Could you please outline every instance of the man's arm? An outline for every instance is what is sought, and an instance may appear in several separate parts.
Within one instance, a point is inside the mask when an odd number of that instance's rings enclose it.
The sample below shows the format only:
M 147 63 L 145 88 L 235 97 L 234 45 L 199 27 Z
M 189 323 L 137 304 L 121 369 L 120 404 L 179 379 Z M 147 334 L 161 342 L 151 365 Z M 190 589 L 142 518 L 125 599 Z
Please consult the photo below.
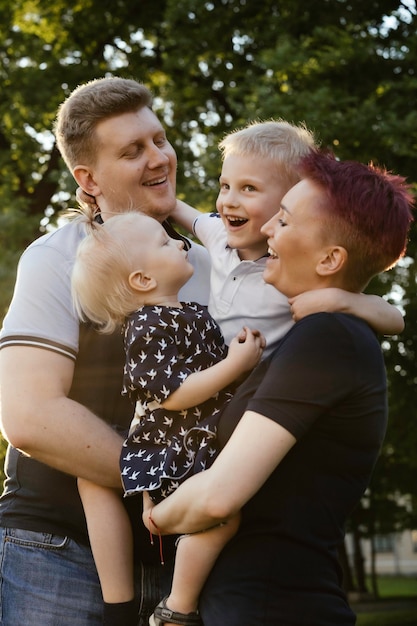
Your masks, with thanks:
M 72 360 L 55 352 L 33 347 L 19 346 L 4 347 L 0 352 L 1 418 L 3 434 L 12 445 L 28 455 L 61 471 L 88 479 L 99 484 L 111 487 L 120 487 L 119 457 L 122 443 L 121 437 L 105 423 L 83 406 L 67 397 L 72 383 L 74 364 Z

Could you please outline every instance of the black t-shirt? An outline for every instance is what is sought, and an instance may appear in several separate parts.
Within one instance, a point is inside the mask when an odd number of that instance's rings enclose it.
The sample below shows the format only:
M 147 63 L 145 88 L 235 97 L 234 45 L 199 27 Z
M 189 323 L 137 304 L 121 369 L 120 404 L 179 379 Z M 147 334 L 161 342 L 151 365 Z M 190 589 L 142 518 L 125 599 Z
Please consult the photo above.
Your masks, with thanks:
M 341 589 L 341 573 L 337 559 L 337 549 L 343 539 L 345 521 L 367 487 L 386 429 L 386 377 L 380 346 L 373 332 L 363 321 L 349 315 L 319 313 L 303 319 L 290 330 L 271 357 L 261 363 L 241 386 L 221 417 L 219 428 L 220 443 L 224 446 L 246 408 L 276 421 L 296 437 L 297 442 L 255 496 L 243 507 L 241 527 L 236 537 L 227 545 L 215 566 L 206 587 L 201 606 L 205 626 L 218 626 L 220 617 L 230 626 L 241 624 L 330 626 L 354 624 L 354 618 Z

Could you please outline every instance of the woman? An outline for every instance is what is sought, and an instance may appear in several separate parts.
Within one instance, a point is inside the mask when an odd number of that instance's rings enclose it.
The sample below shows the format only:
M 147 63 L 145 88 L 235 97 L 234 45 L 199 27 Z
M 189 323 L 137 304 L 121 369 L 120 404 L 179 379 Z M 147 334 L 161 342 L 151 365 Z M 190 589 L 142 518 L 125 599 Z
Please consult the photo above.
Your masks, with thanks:
M 144 514 L 144 524 L 163 533 L 194 532 L 223 522 L 242 508 L 242 520 L 239 532 L 224 549 L 212 571 L 199 604 L 204 626 L 268 626 L 351 626 L 356 622 L 341 586 L 341 573 L 336 554 L 343 537 L 345 521 L 366 489 L 384 437 L 387 420 L 386 376 L 378 339 L 364 321 L 343 313 L 316 313 L 296 323 L 269 358 L 259 365 L 241 387 L 222 415 L 218 431 L 222 450 L 211 469 L 186 481 L 174 494 L 153 508 L 149 502 Z M 289 297 L 290 302 L 307 290 L 335 287 L 360 293 L 375 274 L 389 268 L 404 254 L 410 222 L 412 199 L 404 180 L 372 166 L 338 161 L 330 155 L 314 152 L 301 163 L 302 180 L 284 196 L 279 213 L 262 228 L 268 239 L 270 257 L 263 278 Z

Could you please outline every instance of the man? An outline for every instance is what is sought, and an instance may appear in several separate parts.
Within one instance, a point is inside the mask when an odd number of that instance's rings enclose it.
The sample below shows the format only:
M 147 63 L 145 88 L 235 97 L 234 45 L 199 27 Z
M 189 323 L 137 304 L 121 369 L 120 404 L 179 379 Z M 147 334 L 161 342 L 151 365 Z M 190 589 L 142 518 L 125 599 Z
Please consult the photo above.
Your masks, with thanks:
M 2 603 L 2 626 L 29 624 L 71 626 L 98 625 L 102 623 L 102 601 L 99 584 L 88 543 L 84 517 L 76 485 L 76 475 L 105 486 L 120 487 L 119 458 L 121 439 L 116 430 L 129 426 L 132 409 L 120 395 L 124 357 L 121 336 L 117 333 L 109 337 L 100 335 L 90 326 L 79 323 L 72 306 L 70 282 L 71 270 L 78 244 L 85 234 L 81 224 L 75 220 L 35 241 L 23 254 L 19 264 L 15 291 L 0 337 L 0 370 L 2 429 L 10 444 L 5 465 L 7 480 L 0 500 Z M 98 219 L 105 220 L 115 213 L 134 208 L 153 216 L 169 228 L 165 221 L 175 206 L 176 155 L 159 120 L 151 109 L 152 99 L 147 89 L 136 81 L 117 78 L 104 78 L 79 86 L 59 108 L 55 128 L 58 147 L 80 188 L 95 197 L 99 210 Z M 139 522 L 135 525 L 137 549 L 143 625 L 161 595 L 157 550 L 149 547 L 149 541 Z M 202 247 L 190 243 L 189 257 L 196 271 L 181 295 L 181 299 L 208 302 L 208 255 Z M 169 580 L 170 568 L 166 566 L 163 574 Z

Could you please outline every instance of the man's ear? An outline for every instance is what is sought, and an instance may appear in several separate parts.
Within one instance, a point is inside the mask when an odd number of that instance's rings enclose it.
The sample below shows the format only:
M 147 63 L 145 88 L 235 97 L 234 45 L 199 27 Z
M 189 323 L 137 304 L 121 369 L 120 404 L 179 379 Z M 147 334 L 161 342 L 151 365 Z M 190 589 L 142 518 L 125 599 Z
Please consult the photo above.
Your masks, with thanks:
M 345 266 L 347 262 L 348 256 L 347 250 L 341 246 L 333 246 L 335 247 L 328 248 L 317 264 L 316 269 L 317 273 L 321 276 L 326 276 L 333 275 L 341 271 Z
M 157 287 L 157 282 L 155 278 L 146 273 L 141 270 L 136 270 L 129 275 L 128 281 L 131 288 L 136 291 L 141 292 L 149 292 Z
M 96 183 L 89 167 L 81 165 L 79 165 L 74 168 L 73 175 L 80 188 L 87 193 L 95 197 L 100 195 L 101 191 L 99 187 Z

